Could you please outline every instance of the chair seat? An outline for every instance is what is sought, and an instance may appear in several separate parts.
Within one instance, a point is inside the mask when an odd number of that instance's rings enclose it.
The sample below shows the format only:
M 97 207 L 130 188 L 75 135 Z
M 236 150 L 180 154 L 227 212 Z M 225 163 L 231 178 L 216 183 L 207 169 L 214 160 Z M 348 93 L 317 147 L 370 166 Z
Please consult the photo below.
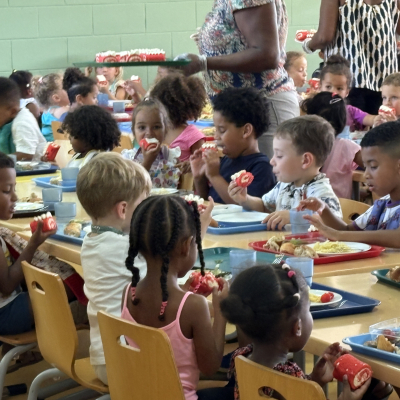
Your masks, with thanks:
M 33 343 L 37 342 L 36 335 L 35 329 L 31 331 L 15 335 L 10 335 L 0 336 L 0 342 L 3 342 L 13 346 L 18 346 Z
M 90 358 L 85 358 L 76 360 L 74 365 L 74 369 L 76 376 L 83 382 L 77 382 L 83 384 L 85 387 L 104 393 L 109 393 L 109 388 L 105 385 L 98 379 L 90 362 Z

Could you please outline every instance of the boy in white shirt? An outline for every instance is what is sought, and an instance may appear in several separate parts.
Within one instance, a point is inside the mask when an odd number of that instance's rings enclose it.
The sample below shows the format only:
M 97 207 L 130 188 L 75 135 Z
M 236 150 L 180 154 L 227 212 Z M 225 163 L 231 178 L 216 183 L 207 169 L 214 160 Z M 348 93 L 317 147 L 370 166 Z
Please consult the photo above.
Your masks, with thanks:
M 282 230 L 286 224 L 290 224 L 290 215 L 289 210 L 297 208 L 303 199 L 313 197 L 321 199 L 337 217 L 341 218 L 342 214 L 339 201 L 325 175 L 319 172 L 331 150 L 335 138 L 333 128 L 327 121 L 318 116 L 304 116 L 289 120 L 281 124 L 274 136 L 273 143 L 274 156 L 270 161 L 274 173 L 279 181 L 275 187 L 261 198 L 249 196 L 246 189 L 239 186 L 232 180 L 227 191 L 234 201 L 246 209 L 270 213 L 262 223 L 267 223 L 267 229 L 274 230 Z

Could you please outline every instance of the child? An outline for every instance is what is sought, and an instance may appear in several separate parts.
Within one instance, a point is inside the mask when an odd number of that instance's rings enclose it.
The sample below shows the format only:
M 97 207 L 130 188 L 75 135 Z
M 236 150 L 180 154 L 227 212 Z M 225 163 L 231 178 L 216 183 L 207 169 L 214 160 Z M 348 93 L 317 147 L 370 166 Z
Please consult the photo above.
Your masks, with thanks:
M 289 210 L 296 208 L 302 199 L 312 196 L 320 198 L 335 215 L 342 217 L 339 201 L 333 191 L 328 179 L 320 171 L 332 149 L 334 138 L 334 131 L 331 125 L 321 117 L 315 116 L 303 116 L 286 121 L 279 126 L 273 140 L 274 155 L 271 161 L 278 183 L 273 189 L 260 198 L 249 195 L 246 188 L 239 187 L 235 182 L 231 182 L 228 189 L 229 194 L 235 202 L 247 209 L 270 213 L 263 222 L 267 224 L 267 228 L 273 230 L 277 229 L 282 230 L 286 224 L 290 224 L 290 215 Z
M 181 173 L 180 169 L 176 165 L 176 161 L 180 154 L 180 149 L 168 149 L 167 146 L 161 146 L 165 138 L 167 131 L 167 115 L 163 105 L 156 100 L 150 99 L 146 99 L 138 104 L 133 112 L 132 121 L 132 130 L 134 133 L 135 139 L 138 144 L 144 139 L 157 139 L 158 143 L 154 147 L 147 149 L 144 146 L 130 150 L 123 150 L 122 155 L 126 158 L 128 158 L 140 163 L 150 174 L 153 186 L 157 188 L 177 188 Z
M 91 342 L 90 353 L 91 362 L 100 380 L 107 384 L 107 380 L 104 355 L 97 318 L 97 311 L 103 310 L 119 317 L 121 310 L 121 291 L 132 279 L 131 273 L 125 268 L 124 263 L 128 253 L 129 243 L 129 232 L 132 215 L 138 204 L 150 193 L 151 183 L 148 173 L 139 164 L 124 159 L 117 153 L 101 153 L 82 168 L 77 178 L 77 196 L 83 207 L 92 220 L 92 233 L 87 235 L 84 239 L 82 247 L 81 256 L 85 285 L 85 294 L 89 300 L 88 309 Z M 146 264 L 140 259 L 135 261 L 142 274 L 146 274 Z
M 163 142 L 171 148 L 179 147 L 182 155 L 178 158 L 181 163 L 186 161 L 189 165 L 189 157 L 205 143 L 205 136 L 198 128 L 193 125 L 188 125 L 188 120 L 196 120 L 200 117 L 202 110 L 206 103 L 206 93 L 202 81 L 196 77 L 186 77 L 181 74 L 171 74 L 160 80 L 152 90 L 151 97 L 160 101 L 164 106 L 168 113 L 169 121 L 171 125 Z
M 32 78 L 32 74 L 27 71 L 15 71 L 10 75 L 9 79 L 13 80 L 18 85 L 20 92 L 21 97 L 20 102 L 20 108 L 26 107 L 34 116 L 38 121 L 40 116 L 40 110 L 38 105 L 35 99 L 34 100 L 31 84 Z
M 202 150 L 196 150 L 190 160 L 196 190 L 201 197 L 206 198 L 210 195 L 217 203 L 232 203 L 236 201 L 229 196 L 228 187 L 232 175 L 242 170 L 246 170 L 254 175 L 254 180 L 248 188 L 249 192 L 252 196 L 260 196 L 274 186 L 275 181 L 268 157 L 260 153 L 257 140 L 268 128 L 269 123 L 268 114 L 268 107 L 266 100 L 260 92 L 253 88 L 229 88 L 218 94 L 214 100 L 214 122 L 216 129 L 215 138 L 218 145 L 222 147 L 222 152 L 224 156 L 221 160 L 218 152 L 209 149 L 202 154 Z
M 54 141 L 52 130 L 51 121 L 60 121 L 60 117 L 69 110 L 69 101 L 67 93 L 62 87 L 62 76 L 59 74 L 52 73 L 36 79 L 33 79 L 32 84 L 35 98 L 39 103 L 40 105 L 44 107 L 46 111 L 42 115 L 42 133 L 47 141 Z
M 84 105 L 97 105 L 97 96 L 99 92 L 97 84 L 93 79 L 84 76 L 84 74 L 77 68 L 67 68 L 64 74 L 63 81 L 63 89 L 67 91 L 68 96 L 70 104 L 69 112 L 74 111 L 78 107 Z M 63 122 L 67 114 L 68 113 L 64 113 L 59 119 Z
M 89 105 L 80 107 L 66 116 L 61 129 L 68 133 L 72 148 L 76 152 L 66 167 L 77 167 L 81 168 L 85 165 L 95 156 L 101 151 L 111 151 L 115 147 L 119 145 L 121 135 L 116 122 L 109 112 L 95 105 Z
M 400 157 L 400 124 L 396 122 L 388 122 L 370 130 L 361 141 L 362 157 L 365 167 L 365 176 L 369 190 L 383 197 L 379 200 L 375 201 L 374 205 L 365 213 L 349 224 L 337 218 L 325 204 L 316 198 L 308 198 L 300 203 L 299 209 L 307 208 L 319 213 L 307 218 L 319 230 L 322 235 L 331 240 L 360 242 L 394 248 L 400 248 L 400 234 L 393 234 L 392 230 L 399 231 L 400 217 L 400 173 L 399 169 Z
M 238 349 L 233 353 L 229 375 L 231 380 L 225 390 L 229 391 L 229 386 L 234 386 L 234 395 L 230 399 L 240 400 L 240 389 L 237 385 L 235 363 L 235 358 L 241 355 L 261 365 L 298 378 L 312 380 L 322 386 L 333 380 L 334 362 L 345 352 L 338 343 L 334 343 L 327 348 L 314 367 L 311 375 L 307 376 L 296 363 L 287 360 L 289 352 L 299 352 L 306 344 L 311 334 L 313 323 L 308 292 L 308 287 L 300 271 L 290 269 L 288 265 L 260 265 L 245 270 L 238 275 L 233 282 L 227 298 L 221 301 L 221 310 L 226 319 L 231 323 L 237 325 L 251 341 L 250 345 Z M 369 387 L 372 379 L 367 380 L 360 388 L 352 391 L 346 375 L 343 381 L 344 385 L 343 391 L 337 399 L 344 400 L 360 400 L 366 392 L 372 398 L 378 399 L 386 397 L 392 390 L 391 386 L 375 380 L 373 389 Z M 282 398 L 278 393 L 274 393 L 271 388 L 265 387 L 261 389 L 265 397 Z
M 103 67 L 102 72 L 107 81 L 109 85 L 108 87 L 101 86 L 100 89 L 101 92 L 107 94 L 110 100 L 124 100 L 128 98 L 128 95 L 124 87 L 123 72 L 123 67 Z
M 320 91 L 326 91 L 337 94 L 344 99 L 348 96 L 352 85 L 352 76 L 349 62 L 344 58 L 338 55 L 334 55 L 329 58 L 321 71 L 320 78 L 320 83 L 319 87 Z M 339 137 L 349 139 L 350 137 L 350 131 L 359 130 L 363 130 L 363 126 L 373 126 L 375 122 L 379 119 L 378 116 L 368 114 L 351 105 L 347 105 L 347 122 L 344 130 Z
M 304 53 L 295 51 L 288 51 L 286 54 L 286 61 L 284 67 L 288 73 L 289 77 L 293 80 L 295 87 L 301 88 L 305 85 L 307 78 L 307 60 Z
M 153 196 L 143 201 L 134 213 L 130 230 L 130 245 L 125 267 L 132 273 L 132 282 L 124 289 L 122 312 L 121 317 L 133 322 L 161 329 L 169 336 L 174 354 L 176 364 L 181 380 L 186 400 L 197 400 L 196 389 L 199 378 L 199 370 L 206 375 L 211 375 L 218 370 L 223 356 L 226 322 L 220 311 L 219 302 L 227 296 L 228 286 L 226 281 L 221 292 L 215 288 L 213 292 L 214 324 L 212 326 L 206 298 L 183 290 L 179 286 L 177 280 L 191 270 L 199 252 L 201 271 L 205 270 L 201 239 L 201 224 L 196 202 L 189 203 L 177 196 Z M 142 254 L 146 260 L 148 268 L 146 277 L 141 281 L 139 270 L 133 261 L 138 254 Z M 131 339 L 125 338 L 131 346 L 138 347 Z
M 375 126 L 385 122 L 392 121 L 396 121 L 400 115 L 400 73 L 394 73 L 385 78 L 381 89 L 382 95 L 383 105 L 389 107 L 393 107 L 396 111 L 390 115 L 383 116 L 379 116 L 380 120 Z
M 318 115 L 324 118 L 331 124 L 335 131 L 335 139 L 332 150 L 325 162 L 321 170 L 329 178 L 331 186 L 338 197 L 350 199 L 352 191 L 352 172 L 359 166 L 364 167 L 361 156 L 361 147 L 351 140 L 339 138 L 338 134 L 343 131 L 346 124 L 346 107 L 343 99 L 338 95 L 327 92 L 321 92 L 312 97 L 305 100 L 302 105 L 308 115 Z

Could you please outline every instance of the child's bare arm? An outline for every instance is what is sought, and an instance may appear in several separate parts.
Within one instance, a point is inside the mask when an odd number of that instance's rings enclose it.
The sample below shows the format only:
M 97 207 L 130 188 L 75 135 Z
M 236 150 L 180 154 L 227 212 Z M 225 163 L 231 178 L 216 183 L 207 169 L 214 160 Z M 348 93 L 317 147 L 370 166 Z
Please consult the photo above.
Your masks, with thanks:
M 379 116 L 377 115 L 372 115 L 368 114 L 364 117 L 363 121 L 363 125 L 366 126 L 374 126 L 374 124 L 378 121 L 377 117 Z
M 392 248 L 400 248 L 400 228 L 396 230 L 387 230 L 365 231 L 336 231 L 335 237 L 333 240 L 341 241 L 360 242 L 368 244 Z
M 238 186 L 233 180 L 228 187 L 228 194 L 235 202 L 243 207 L 248 210 L 258 211 L 261 212 L 265 212 L 265 208 L 262 199 L 253 196 L 247 195 L 247 188 L 243 188 Z
M 218 175 L 209 176 L 209 180 L 212 185 L 224 202 L 226 204 L 236 204 L 234 200 L 229 196 L 228 192 L 228 188 L 229 184 L 226 181 L 222 176 L 218 174 Z
M 362 168 L 365 168 L 363 161 L 362 162 L 361 150 L 357 152 L 354 159 L 354 162 Z

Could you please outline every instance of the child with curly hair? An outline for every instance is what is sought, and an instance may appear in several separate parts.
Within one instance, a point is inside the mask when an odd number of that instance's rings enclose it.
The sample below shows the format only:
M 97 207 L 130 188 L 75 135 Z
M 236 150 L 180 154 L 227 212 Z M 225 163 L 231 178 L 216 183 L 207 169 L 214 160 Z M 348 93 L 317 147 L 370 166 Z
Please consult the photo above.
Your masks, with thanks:
M 95 155 L 102 151 L 111 151 L 115 147 L 119 145 L 121 135 L 116 122 L 108 111 L 94 105 L 88 105 L 78 108 L 67 115 L 62 125 L 62 130 L 68 132 L 71 144 L 75 153 L 67 166 L 80 168 L 87 164 Z
M 202 110 L 206 103 L 207 98 L 203 83 L 199 78 L 192 76 L 187 78 L 181 74 L 170 74 L 159 81 L 151 91 L 151 96 L 161 102 L 167 110 L 170 124 L 170 126 L 163 142 L 171 148 L 179 147 L 181 150 L 180 162 L 188 162 L 191 155 L 203 145 L 205 136 L 196 126 L 187 124 L 189 120 L 196 120 L 200 117 Z

